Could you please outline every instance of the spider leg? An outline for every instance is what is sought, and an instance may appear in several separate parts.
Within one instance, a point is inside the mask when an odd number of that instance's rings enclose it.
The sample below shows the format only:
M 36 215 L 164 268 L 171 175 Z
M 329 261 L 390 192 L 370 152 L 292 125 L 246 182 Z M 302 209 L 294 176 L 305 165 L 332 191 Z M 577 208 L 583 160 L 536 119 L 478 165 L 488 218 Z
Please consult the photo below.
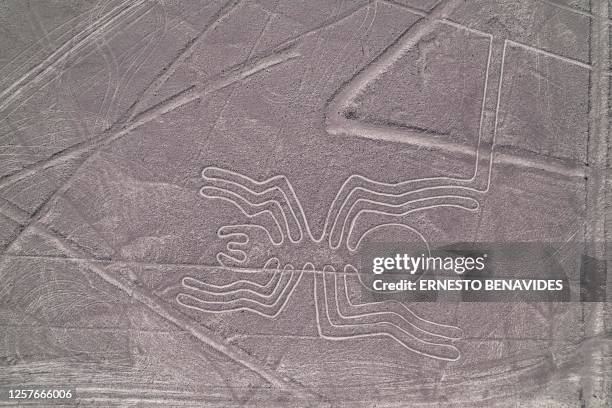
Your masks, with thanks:
M 350 251 L 356 249 L 349 245 L 349 239 L 353 233 L 357 221 L 359 216 L 364 213 L 375 213 L 400 217 L 414 212 L 441 207 L 448 207 L 457 208 L 470 211 L 476 211 L 479 207 L 479 202 L 470 197 L 455 195 L 440 195 L 406 200 L 398 204 L 391 204 L 384 202 L 365 199 L 359 199 L 352 205 L 342 223 L 335 224 L 330 234 L 330 246 L 335 249 L 345 242 Z
M 239 280 L 223 285 L 218 285 L 205 282 L 199 279 L 187 276 L 182 279 L 181 284 L 186 287 L 193 288 L 196 290 L 200 290 L 205 293 L 225 295 L 234 294 L 238 295 L 248 293 L 255 295 L 271 296 L 273 292 L 278 286 L 280 282 L 282 273 L 278 266 L 280 262 L 277 258 L 271 258 L 266 263 L 262 269 L 265 271 L 274 271 L 270 276 L 269 280 L 264 284 L 262 284 L 248 280 Z
M 229 194 L 240 197 L 251 205 L 261 207 L 265 205 L 270 212 L 277 220 L 281 220 L 286 230 L 287 235 L 292 242 L 297 242 L 301 240 L 305 232 L 309 232 L 308 225 L 302 208 L 293 188 L 285 176 L 281 175 L 259 182 L 241 174 L 228 170 L 215 167 L 206 167 L 201 174 L 206 182 L 205 188 L 216 188 L 217 191 L 222 190 Z
M 415 330 L 414 325 L 407 324 L 398 317 L 392 317 L 390 313 L 382 313 L 368 312 L 356 313 L 352 310 L 347 310 L 343 303 L 344 314 L 339 303 L 339 289 L 336 273 L 328 271 L 315 273 L 314 291 L 316 316 L 319 335 L 327 340 L 342 340 L 359 338 L 382 337 L 389 337 L 409 351 L 425 356 L 441 360 L 456 361 L 460 356 L 459 350 L 449 343 L 452 338 L 434 334 L 423 329 Z M 381 304 L 381 309 L 385 306 Z
M 331 228 L 342 218 L 354 202 L 362 198 L 381 201 L 391 204 L 396 204 L 411 197 L 420 198 L 427 196 L 439 190 L 439 195 L 448 194 L 477 195 L 480 190 L 472 188 L 468 180 L 456 179 L 445 177 L 428 178 L 408 180 L 396 183 L 387 183 L 375 181 L 360 175 L 351 175 L 342 185 L 332 203 L 327 215 L 325 232 L 329 233 Z
M 284 309 L 288 301 L 301 279 L 303 271 L 295 271 L 291 265 L 286 265 L 282 270 L 276 269 L 275 274 L 267 284 L 255 289 L 255 283 L 246 281 L 238 281 L 227 286 L 223 292 L 219 292 L 220 286 L 215 286 L 211 292 L 211 285 L 193 278 L 184 278 L 181 283 L 181 290 L 176 297 L 176 301 L 182 306 L 190 309 L 208 313 L 223 313 L 233 311 L 248 311 L 269 318 L 273 318 L 279 315 Z
M 279 238 L 271 240 L 276 245 L 282 245 L 288 232 L 287 224 L 283 221 L 283 217 L 279 217 L 275 206 L 271 203 L 255 204 L 232 192 L 214 187 L 205 186 L 201 188 L 200 193 L 203 197 L 209 198 L 220 199 L 229 202 L 238 208 L 244 214 L 249 218 L 253 218 L 260 214 L 268 214 L 274 223 L 277 234 L 272 233 L 266 226 L 260 225 L 266 229 L 271 237 L 276 236 Z
M 352 315 L 357 316 L 369 314 L 370 315 L 376 315 L 393 322 L 401 327 L 407 327 L 421 337 L 429 341 L 452 340 L 456 340 L 462 338 L 463 332 L 459 327 L 441 324 L 420 317 L 403 303 L 395 300 L 388 300 L 380 302 L 374 302 L 356 303 L 352 301 L 349 292 L 350 279 L 356 287 L 360 285 L 356 274 L 347 273 L 345 268 L 342 281 L 335 276 L 336 291 L 338 298 L 338 304 L 344 315 Z

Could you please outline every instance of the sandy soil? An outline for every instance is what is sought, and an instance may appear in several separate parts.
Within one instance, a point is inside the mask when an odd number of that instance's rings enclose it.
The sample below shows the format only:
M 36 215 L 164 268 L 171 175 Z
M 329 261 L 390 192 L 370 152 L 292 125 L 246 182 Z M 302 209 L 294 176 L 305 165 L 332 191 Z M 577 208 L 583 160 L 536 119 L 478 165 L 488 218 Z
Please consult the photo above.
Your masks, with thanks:
M 377 0 L 43 1 L 8 0 L 0 3 L 0 383 L 5 388 L 75 386 L 82 406 L 431 407 L 612 407 L 610 303 L 398 302 L 373 297 L 359 284 L 356 258 L 364 241 L 469 242 L 529 242 L 554 244 L 577 277 L 583 265 L 562 246 L 569 242 L 598 263 L 610 299 L 609 247 L 612 240 L 610 193 L 610 5 L 606 0 Z

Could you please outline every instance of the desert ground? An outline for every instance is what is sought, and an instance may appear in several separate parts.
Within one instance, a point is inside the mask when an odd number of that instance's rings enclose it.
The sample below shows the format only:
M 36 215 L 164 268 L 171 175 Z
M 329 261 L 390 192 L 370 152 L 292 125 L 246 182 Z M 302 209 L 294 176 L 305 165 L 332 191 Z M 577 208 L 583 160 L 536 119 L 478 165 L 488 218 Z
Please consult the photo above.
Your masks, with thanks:
M 368 242 L 532 242 L 553 244 L 572 278 L 579 281 L 585 255 L 594 260 L 609 300 L 612 276 L 605 266 L 611 256 L 612 227 L 610 119 L 612 3 L 605 0 L 179 0 L 32 1 L 0 1 L 0 389 L 73 387 L 77 396 L 69 401 L 18 401 L 22 404 L 116 407 L 180 406 L 201 407 L 612 407 L 612 314 L 609 302 L 415 302 L 373 295 L 360 284 L 359 251 Z M 18 405 L 4 398 L 0 406 Z

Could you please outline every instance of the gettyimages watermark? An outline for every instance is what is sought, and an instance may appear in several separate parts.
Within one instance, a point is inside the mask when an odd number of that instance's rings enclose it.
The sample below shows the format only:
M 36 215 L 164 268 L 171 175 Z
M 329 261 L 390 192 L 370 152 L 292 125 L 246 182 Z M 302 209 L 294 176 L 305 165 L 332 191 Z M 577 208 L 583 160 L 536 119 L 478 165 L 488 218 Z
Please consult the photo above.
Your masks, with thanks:
M 534 242 L 512 243 L 394 243 L 367 243 L 361 253 L 361 280 L 373 298 L 395 298 L 405 301 L 530 302 L 606 302 L 610 288 L 608 276 L 608 260 L 597 256 L 597 247 L 583 243 L 540 243 Z M 609 245 L 602 253 L 611 254 Z

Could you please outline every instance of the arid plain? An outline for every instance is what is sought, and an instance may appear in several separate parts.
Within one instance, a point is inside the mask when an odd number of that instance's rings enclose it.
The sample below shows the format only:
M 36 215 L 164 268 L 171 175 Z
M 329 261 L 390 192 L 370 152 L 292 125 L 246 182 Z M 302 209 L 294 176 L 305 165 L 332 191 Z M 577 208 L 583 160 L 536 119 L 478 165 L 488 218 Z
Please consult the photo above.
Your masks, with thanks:
M 26 1 L 6 0 L 0 8 L 0 388 L 76 386 L 80 406 L 423 407 L 612 407 L 612 315 L 606 302 L 414 302 L 372 295 L 362 284 L 358 250 L 368 242 L 553 242 L 571 278 L 579 280 L 582 254 L 597 260 L 609 299 L 612 277 L 605 267 L 612 238 L 610 194 L 610 53 L 612 6 L 607 0 L 394 0 Z

